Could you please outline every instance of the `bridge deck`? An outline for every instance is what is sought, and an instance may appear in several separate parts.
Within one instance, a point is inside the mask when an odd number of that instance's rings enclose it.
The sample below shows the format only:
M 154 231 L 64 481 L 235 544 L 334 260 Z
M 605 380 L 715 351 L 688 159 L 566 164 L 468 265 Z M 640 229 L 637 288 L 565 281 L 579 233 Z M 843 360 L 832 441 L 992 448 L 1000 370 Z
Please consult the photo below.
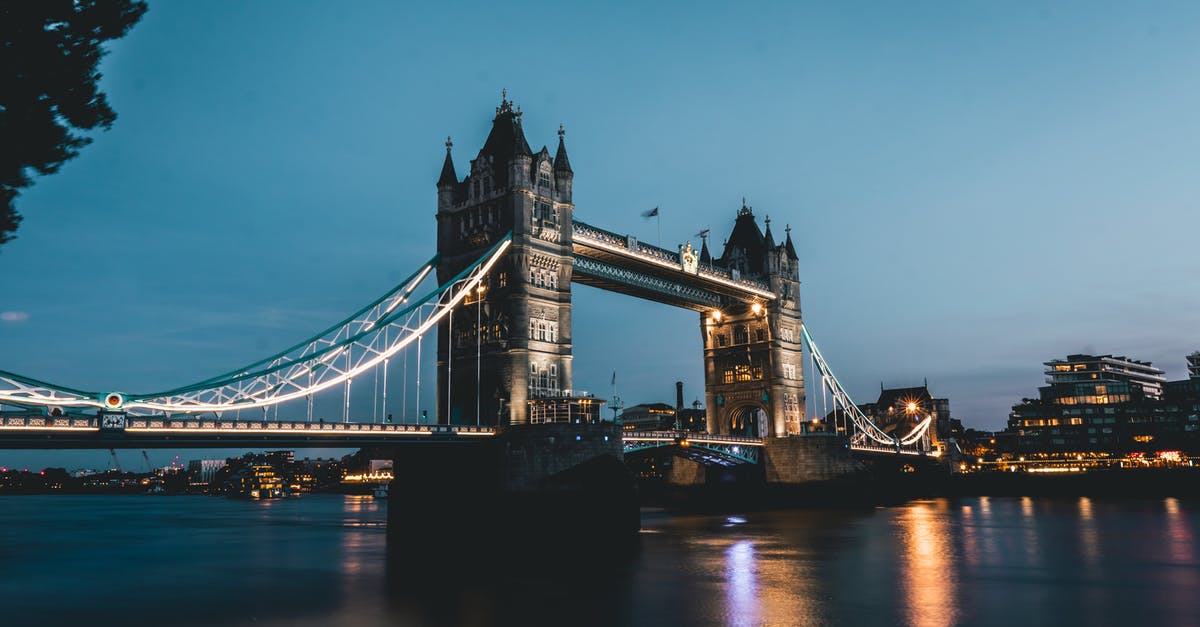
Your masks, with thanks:
M 223 420 L 215 420 L 127 417 L 123 428 L 104 429 L 97 417 L 8 416 L 0 419 L 0 448 L 47 449 L 72 448 L 215 448 L 245 446 L 284 446 L 301 448 L 324 447 L 360 447 L 384 445 L 477 441 L 495 434 L 493 428 L 461 425 L 432 425 Z

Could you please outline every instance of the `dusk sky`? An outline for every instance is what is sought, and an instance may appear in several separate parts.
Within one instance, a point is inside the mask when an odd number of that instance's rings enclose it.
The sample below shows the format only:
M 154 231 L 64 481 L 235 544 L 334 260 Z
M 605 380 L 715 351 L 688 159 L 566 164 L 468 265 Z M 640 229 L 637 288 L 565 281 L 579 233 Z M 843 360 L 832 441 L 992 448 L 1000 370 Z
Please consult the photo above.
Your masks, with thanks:
M 119 119 L 58 174 L 40 179 L 17 200 L 24 219 L 16 240 L 0 248 L 0 368 L 75 388 L 147 392 L 204 379 L 287 347 L 347 315 L 394 285 L 435 253 L 436 185 L 448 134 L 460 176 L 483 143 L 503 87 L 522 108 L 529 144 L 554 148 L 559 123 L 565 124 L 578 219 L 654 243 L 658 227 L 639 213 L 660 206 L 663 247 L 672 248 L 710 226 L 718 251 L 743 197 L 781 238 L 788 223 L 800 257 L 803 318 L 834 370 L 858 402 L 874 401 L 880 386 L 918 385 L 925 379 L 969 428 L 1001 429 L 1011 406 L 1043 384 L 1042 361 L 1076 352 L 1114 353 L 1155 362 L 1172 379 L 1185 378 L 1184 355 L 1200 348 L 1200 191 L 1200 5 L 1193 3 L 997 3 L 975 2 L 710 4 L 695 2 L 578 6 L 574 3 L 152 3 L 147 14 L 104 60 L 102 84 Z M 674 380 L 684 380 L 686 401 L 704 397 L 698 314 L 576 285 L 574 289 L 574 387 L 608 397 L 613 370 L 626 403 L 672 401 Z M 108 451 L 65 454 L 0 451 L 0 464 L 35 464 L 50 457 L 103 467 Z M 433 408 L 433 384 L 425 384 L 423 406 Z M 370 397 L 354 401 L 370 416 Z

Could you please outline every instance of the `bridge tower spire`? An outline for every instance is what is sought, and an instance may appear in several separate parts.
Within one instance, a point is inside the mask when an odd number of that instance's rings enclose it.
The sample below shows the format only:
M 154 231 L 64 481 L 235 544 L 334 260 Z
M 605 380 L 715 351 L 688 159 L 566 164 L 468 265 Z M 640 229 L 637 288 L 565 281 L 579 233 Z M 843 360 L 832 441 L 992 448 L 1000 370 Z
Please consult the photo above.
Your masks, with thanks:
M 710 433 L 761 437 L 794 435 L 805 431 L 805 396 L 801 349 L 798 263 L 795 258 L 789 227 L 786 243 L 780 246 L 774 241 L 767 218 L 765 234 L 759 230 L 752 208 L 744 199 L 720 259 L 713 260 L 713 264 L 730 270 L 735 279 L 754 279 L 767 282 L 775 298 L 729 305 L 722 309 L 701 314 L 701 330 L 704 343 L 708 429 Z
M 546 148 L 534 154 L 526 139 L 521 108 L 503 94 L 488 135 L 463 181 L 450 181 L 444 173 L 438 184 L 438 282 L 448 281 L 510 231 L 514 234 L 510 251 L 492 271 L 484 291 L 471 297 L 438 330 L 438 423 L 475 424 L 478 405 L 482 425 L 530 423 L 530 406 L 539 399 L 565 395 L 572 387 L 571 283 L 573 268 L 571 241 L 573 173 L 566 155 L 564 133 L 560 126 L 558 152 L 553 159 Z

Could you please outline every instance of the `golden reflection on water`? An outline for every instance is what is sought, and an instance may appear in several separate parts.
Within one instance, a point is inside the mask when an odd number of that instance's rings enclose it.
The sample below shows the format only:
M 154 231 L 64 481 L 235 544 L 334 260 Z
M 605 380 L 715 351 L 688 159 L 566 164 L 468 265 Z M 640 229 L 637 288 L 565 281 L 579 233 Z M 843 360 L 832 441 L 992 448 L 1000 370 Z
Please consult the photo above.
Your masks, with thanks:
M 1039 546 L 1038 524 L 1035 519 L 1033 501 L 1031 497 L 1021 497 L 1022 525 L 1022 540 L 1025 551 L 1027 565 L 1031 567 L 1037 567 L 1041 565 L 1042 553 Z
M 980 563 L 980 542 L 978 530 L 981 523 L 975 515 L 971 506 L 965 505 L 961 507 L 962 554 L 962 558 L 966 565 L 972 569 L 977 568 Z
M 953 531 L 945 501 L 912 503 L 899 518 L 901 548 L 900 553 L 900 582 L 904 592 L 905 624 L 924 626 L 955 624 L 958 618 L 956 568 L 953 549 Z
M 369 532 L 368 528 L 377 526 L 361 521 L 361 513 L 379 509 L 379 502 L 369 496 L 345 495 L 343 499 L 343 511 L 346 515 L 343 520 L 344 531 L 341 536 L 341 569 L 343 574 L 353 576 L 361 575 L 369 571 L 377 571 L 382 576 L 382 569 L 379 564 L 378 556 L 371 552 L 378 544 L 378 535 L 386 530 L 382 527 L 373 533 Z
M 1099 563 L 1101 552 L 1099 535 L 1093 515 L 1091 500 L 1087 497 L 1080 497 L 1078 504 L 1080 524 L 1080 542 L 1084 560 L 1088 566 L 1094 566 Z
M 1197 559 L 1195 552 L 1193 530 L 1181 511 L 1178 498 L 1165 498 L 1164 504 L 1166 515 L 1166 520 L 1168 548 L 1168 555 L 1172 562 L 1184 565 L 1193 565 Z

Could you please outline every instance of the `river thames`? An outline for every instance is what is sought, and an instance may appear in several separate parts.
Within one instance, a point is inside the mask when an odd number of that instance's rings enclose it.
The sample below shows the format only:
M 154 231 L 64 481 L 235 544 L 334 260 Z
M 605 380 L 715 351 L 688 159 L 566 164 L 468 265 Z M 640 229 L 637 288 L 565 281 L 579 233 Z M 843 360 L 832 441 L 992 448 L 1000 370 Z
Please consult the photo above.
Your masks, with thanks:
M 387 556 L 386 503 L 363 497 L 312 495 L 297 499 L 251 502 L 205 497 L 29 496 L 0 498 L 0 604 L 4 625 L 627 625 L 930 625 L 1197 624 L 1200 619 L 1200 502 L 1176 499 L 1134 500 L 1011 498 L 936 499 L 883 508 L 852 510 L 803 510 L 698 516 L 645 511 L 639 545 L 627 554 L 589 554 L 587 538 L 534 555 L 515 551 L 500 559 L 456 552 L 456 538 L 432 537 L 393 539 L 399 546 L 445 547 L 445 558 L 437 565 Z M 488 521 L 480 521 L 479 534 L 488 534 Z

